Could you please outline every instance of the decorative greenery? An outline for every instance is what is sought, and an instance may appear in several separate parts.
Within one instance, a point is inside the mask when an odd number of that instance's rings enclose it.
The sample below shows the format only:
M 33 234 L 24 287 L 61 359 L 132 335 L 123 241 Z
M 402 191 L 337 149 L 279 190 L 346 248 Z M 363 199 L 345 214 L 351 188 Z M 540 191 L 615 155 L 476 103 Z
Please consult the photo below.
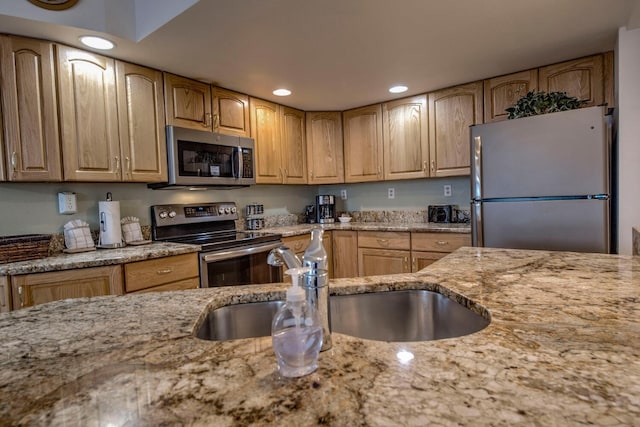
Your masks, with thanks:
M 514 106 L 504 110 L 509 113 L 508 119 L 513 119 L 543 114 L 576 109 L 584 105 L 587 101 L 581 100 L 567 95 L 566 92 L 553 92 L 547 93 L 543 91 L 536 92 L 530 91 L 518 100 Z

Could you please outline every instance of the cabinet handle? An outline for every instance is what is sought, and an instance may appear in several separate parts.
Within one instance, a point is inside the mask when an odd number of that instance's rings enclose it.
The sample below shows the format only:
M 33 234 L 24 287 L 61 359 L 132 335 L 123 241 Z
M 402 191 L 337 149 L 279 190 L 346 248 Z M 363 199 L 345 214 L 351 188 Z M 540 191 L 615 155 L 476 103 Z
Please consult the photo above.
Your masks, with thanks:
M 131 164 L 130 159 L 127 155 L 125 158 L 126 169 L 126 173 L 130 173 L 131 171 Z
M 431 172 L 434 173 L 435 173 L 435 160 L 431 160 Z
M 24 307 L 23 296 L 23 287 L 21 286 L 18 287 L 18 292 L 20 308 L 22 308 Z
M 377 172 L 378 177 L 381 177 L 382 175 L 382 171 L 381 166 L 378 166 L 378 174 Z
M 297 242 L 294 244 L 294 248 L 297 252 L 298 251 L 302 248 L 303 244 L 303 242 Z
M 220 118 L 219 114 L 215 114 L 213 117 L 213 126 L 214 130 L 217 130 L 220 126 Z
M 417 263 L 417 261 L 415 257 L 413 257 L 412 260 L 412 267 L 411 271 L 414 272 L 416 271 Z
M 404 257 L 404 265 L 405 271 L 409 270 L 410 272 L 409 268 L 409 264 L 408 257 Z
M 427 161 L 425 161 L 427 160 L 423 161 L 423 173 L 426 174 L 427 174 Z
M 206 113 L 204 118 L 204 122 L 203 126 L 209 128 L 211 127 L 212 121 L 212 114 L 210 113 Z
M 385 246 L 386 248 L 389 244 L 389 240 L 387 239 L 377 239 L 377 243 L 378 242 L 380 246 Z
M 310 170 L 310 178 L 313 179 L 314 177 L 313 170 Z
M 18 163 L 17 152 L 15 151 L 13 151 L 11 157 L 12 176 L 16 177 L 15 176 L 16 172 Z
M 441 246 L 448 245 L 448 241 L 437 241 L 436 244 Z
M 156 274 L 161 275 L 168 274 L 174 271 L 173 270 L 172 268 L 165 268 L 167 269 L 158 270 L 157 269 Z
M 116 167 L 115 168 L 116 173 L 118 173 L 120 170 L 120 160 L 119 156 L 115 156 Z

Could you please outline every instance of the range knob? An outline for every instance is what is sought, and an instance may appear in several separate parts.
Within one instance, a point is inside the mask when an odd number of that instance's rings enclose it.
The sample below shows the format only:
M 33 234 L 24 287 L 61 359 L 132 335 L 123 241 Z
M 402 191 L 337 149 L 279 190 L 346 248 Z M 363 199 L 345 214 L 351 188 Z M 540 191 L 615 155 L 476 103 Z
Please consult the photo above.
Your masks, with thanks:
M 231 209 L 231 213 L 234 214 L 238 211 L 237 210 L 236 206 L 232 206 Z
M 168 215 L 169 214 L 165 211 L 161 211 L 160 213 L 159 211 L 159 217 L 162 219 L 166 219 Z
M 224 209 L 221 205 L 219 208 L 218 206 L 218 212 L 220 215 L 224 214 Z
M 229 214 L 230 213 L 230 209 L 229 207 L 225 207 L 224 210 L 225 214 Z
M 169 217 L 172 218 L 176 217 L 176 215 L 177 215 L 175 211 L 170 211 L 168 214 Z

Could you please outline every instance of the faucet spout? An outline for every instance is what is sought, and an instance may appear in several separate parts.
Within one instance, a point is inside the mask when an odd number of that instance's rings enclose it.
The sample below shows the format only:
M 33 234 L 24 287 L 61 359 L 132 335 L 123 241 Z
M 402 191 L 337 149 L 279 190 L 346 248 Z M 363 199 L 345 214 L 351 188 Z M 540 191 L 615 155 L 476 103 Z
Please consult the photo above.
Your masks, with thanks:
M 293 268 L 297 268 L 302 267 L 302 263 L 298 256 L 285 245 L 283 245 L 271 250 L 268 255 L 267 263 L 272 266 L 281 266 L 286 265 L 287 269 Z

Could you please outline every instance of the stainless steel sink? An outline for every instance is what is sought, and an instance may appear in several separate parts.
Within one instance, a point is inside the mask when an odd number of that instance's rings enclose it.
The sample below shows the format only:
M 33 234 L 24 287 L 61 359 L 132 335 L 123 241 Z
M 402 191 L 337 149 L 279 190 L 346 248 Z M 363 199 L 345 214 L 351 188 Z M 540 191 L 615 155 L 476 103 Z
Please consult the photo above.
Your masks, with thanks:
M 332 331 L 360 338 L 383 341 L 424 341 L 463 336 L 482 330 L 489 324 L 488 320 L 441 294 L 424 290 L 405 290 L 337 296 L 330 297 L 330 309 Z M 226 340 L 266 336 L 270 335 L 272 318 L 282 304 L 281 300 L 225 306 L 211 311 L 198 330 L 196 336 L 203 339 L 220 341 Z

